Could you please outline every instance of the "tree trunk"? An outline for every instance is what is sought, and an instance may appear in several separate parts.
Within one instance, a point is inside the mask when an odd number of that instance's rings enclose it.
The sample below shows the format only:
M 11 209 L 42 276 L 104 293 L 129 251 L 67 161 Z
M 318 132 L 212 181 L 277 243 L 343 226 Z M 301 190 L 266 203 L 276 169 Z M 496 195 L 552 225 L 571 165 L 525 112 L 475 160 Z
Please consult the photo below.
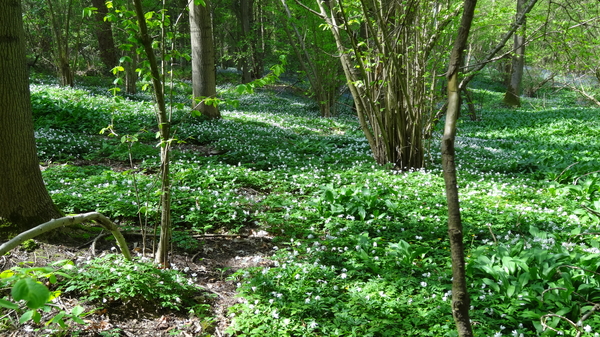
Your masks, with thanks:
M 325 53 L 334 53 L 335 51 L 326 50 L 322 36 L 316 32 L 320 30 L 317 25 L 309 25 L 305 21 L 301 27 L 306 31 L 312 32 L 312 39 L 307 39 L 300 34 L 301 29 L 295 23 L 291 12 L 285 0 L 280 0 L 287 18 L 288 22 L 283 24 L 284 30 L 298 60 L 299 64 L 310 84 L 310 94 L 316 102 L 319 108 L 321 117 L 329 118 L 336 115 L 336 105 L 339 94 L 339 87 L 344 83 L 339 79 L 341 67 L 338 61 L 334 58 Z
M 149 35 L 141 0 L 133 0 L 139 28 L 140 41 L 148 58 L 151 71 L 154 92 L 157 105 L 157 118 L 160 135 L 161 185 L 161 194 L 160 198 L 161 216 L 161 224 L 160 239 L 155 258 L 155 262 L 166 267 L 170 267 L 169 256 L 168 257 L 171 239 L 171 191 L 169 170 L 170 158 L 170 121 L 166 109 L 163 87 L 157 61 L 152 44 L 152 40 Z
M 113 37 L 111 23 L 103 19 L 107 15 L 108 11 L 104 0 L 91 0 L 93 6 L 98 9 L 96 14 L 94 15 L 96 23 L 95 30 L 96 35 L 100 52 L 100 58 L 107 68 L 106 74 L 113 68 L 118 65 L 118 60 Z
M 124 66 L 125 68 L 125 85 L 126 93 L 131 94 L 136 94 L 137 90 L 136 83 L 137 83 L 138 75 L 136 71 L 137 65 L 138 56 L 135 50 L 127 51 L 130 56 L 131 61 L 126 63 Z
M 51 19 L 51 24 L 54 35 L 55 51 L 55 62 L 58 69 L 59 82 L 61 86 L 74 86 L 74 78 L 72 70 L 70 66 L 70 50 L 69 46 L 71 13 L 73 0 L 69 0 L 65 7 L 66 13 L 60 13 L 61 8 L 56 9 L 53 5 L 53 0 L 46 0 L 49 8 Z M 63 19 L 64 21 L 64 36 L 63 33 Z
M 441 147 L 443 171 L 448 211 L 448 232 L 451 250 L 452 268 L 452 312 L 459 336 L 464 337 L 469 337 L 473 336 L 469 314 L 470 298 L 467 290 L 464 255 L 463 234 L 458 192 L 455 159 L 455 145 L 456 125 L 460 109 L 460 99 L 459 74 L 468 37 L 475 10 L 477 0 L 465 0 L 463 14 L 454 46 L 447 75 L 448 85 L 448 107 Z
M 467 88 L 469 87 L 467 87 L 460 88 L 461 90 L 464 94 L 469 112 L 469 118 L 473 121 L 477 121 L 478 119 L 477 115 L 477 111 L 475 107 L 475 103 L 471 91 Z
M 0 241 L 6 240 L 8 236 L 12 236 L 61 215 L 49 195 L 43 182 L 36 150 L 25 53 L 25 40 L 23 28 L 20 0 L 0 0 L 0 73 L 2 77 L 0 84 L 0 140 L 0 187 L 0 232 L 3 236 Z
M 523 19 L 514 35 L 514 53 L 512 57 L 512 62 L 509 81 L 503 102 L 507 105 L 513 107 L 520 107 L 520 94 L 522 81 L 524 70 L 525 41 L 526 21 L 527 20 Z M 523 15 L 525 0 L 517 0 L 517 10 L 516 19 L 522 15 Z
M 530 0 L 524 7 L 521 14 L 517 14 L 517 18 L 508 31 L 483 59 L 475 65 L 466 69 L 468 71 L 468 75 L 467 75 L 461 80 L 460 87 L 466 87 L 468 84 L 479 72 L 482 69 L 489 63 L 502 58 L 504 56 L 496 57 L 496 56 L 500 50 L 504 47 L 506 43 L 514 33 L 518 30 L 521 25 L 525 22 L 527 14 L 534 8 L 538 1 L 539 0 Z
M 193 0 L 189 5 L 189 14 L 192 56 L 193 109 L 201 112 L 201 114 L 210 119 L 216 119 L 221 117 L 218 106 L 205 104 L 204 99 L 216 97 L 216 80 L 215 57 L 212 23 L 210 12 L 210 3 L 206 0 L 205 6 L 199 5 L 195 5 Z
M 252 53 L 250 41 L 251 30 L 252 10 L 253 5 L 252 0 L 239 0 L 239 11 L 238 16 L 241 28 L 241 45 L 242 57 L 241 61 L 242 75 L 242 83 L 248 83 L 252 81 L 252 73 L 251 75 L 252 66 L 251 61 L 252 57 Z
M 264 14 L 264 4 L 260 2 L 262 0 L 256 0 L 255 9 L 257 10 L 251 10 L 251 14 L 254 15 L 253 20 L 256 24 L 251 29 L 250 41 L 252 52 L 252 65 L 251 76 L 253 80 L 262 77 L 264 72 L 264 60 L 266 52 Z

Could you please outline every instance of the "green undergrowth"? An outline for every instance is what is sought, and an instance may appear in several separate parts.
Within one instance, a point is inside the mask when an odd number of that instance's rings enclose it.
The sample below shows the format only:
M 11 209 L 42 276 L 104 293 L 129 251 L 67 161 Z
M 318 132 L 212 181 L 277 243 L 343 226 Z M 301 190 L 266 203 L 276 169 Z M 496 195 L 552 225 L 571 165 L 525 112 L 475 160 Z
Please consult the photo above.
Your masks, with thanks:
M 335 118 L 321 119 L 314 104 L 300 97 L 264 90 L 238 98 L 238 106 L 222 106 L 222 120 L 210 121 L 191 118 L 183 110 L 176 113 L 175 133 L 182 146 L 174 146 L 172 167 L 173 201 L 172 207 L 176 246 L 189 252 L 199 248 L 189 244 L 185 231 L 235 233 L 257 227 L 274 235 L 274 266 L 239 270 L 232 276 L 242 301 L 231 308 L 230 335 L 241 336 L 455 336 L 451 308 L 451 279 L 444 190 L 438 151 L 441 133 L 435 133 L 427 155 L 433 163 L 426 169 L 400 173 L 375 164 L 356 119 L 348 109 Z M 557 334 L 591 336 L 600 329 L 600 321 L 592 311 L 599 298 L 598 232 L 600 205 L 600 157 L 598 109 L 552 105 L 544 99 L 527 99 L 523 109 L 506 110 L 497 101 L 502 95 L 476 88 L 473 96 L 489 98 L 478 103 L 480 121 L 461 118 L 457 140 L 458 171 L 473 326 L 478 336 L 553 336 Z M 38 84 L 32 88 L 40 158 L 51 163 L 42 173 L 56 205 L 69 214 L 96 210 L 118 221 L 124 229 L 138 226 L 138 214 L 151 225 L 158 221 L 158 165 L 152 105 L 141 98 L 118 101 L 85 88 L 73 90 Z M 119 142 L 121 136 L 143 130 L 133 148 Z M 119 137 L 110 138 L 98 132 L 111 123 Z M 93 159 L 96 165 L 73 165 L 76 159 Z M 201 146 L 216 150 L 212 155 L 194 149 Z M 129 152 L 134 156 L 134 168 L 129 168 Z

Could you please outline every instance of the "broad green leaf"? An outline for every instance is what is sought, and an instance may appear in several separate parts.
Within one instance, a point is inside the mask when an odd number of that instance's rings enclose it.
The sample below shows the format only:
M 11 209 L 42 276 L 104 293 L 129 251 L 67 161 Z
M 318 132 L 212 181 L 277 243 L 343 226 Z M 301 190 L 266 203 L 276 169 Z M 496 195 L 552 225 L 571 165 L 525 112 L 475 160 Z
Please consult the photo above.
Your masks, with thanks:
M 518 280 L 518 281 L 521 288 L 524 288 L 528 283 L 531 278 L 530 274 L 527 272 L 520 274 Z
M 14 310 L 18 309 L 18 305 L 12 302 L 2 299 L 0 299 L 0 307 L 4 307 L 5 308 Z
M 516 265 L 513 260 L 510 256 L 503 256 L 502 258 L 502 262 L 505 269 L 507 273 L 513 274 L 516 270 Z
M 40 323 L 41 319 L 41 314 L 36 310 L 31 310 L 33 311 L 32 320 L 36 323 Z
M 50 301 L 54 299 L 59 297 L 62 293 L 60 290 L 56 290 L 56 291 L 51 292 L 50 296 L 48 300 Z
M 10 270 L 5 270 L 1 273 L 0 274 L 0 279 L 10 278 L 11 277 L 15 275 L 14 271 Z
M 28 310 L 30 311 L 26 311 L 20 318 L 19 321 L 21 324 L 25 323 L 31 319 L 32 319 L 33 315 L 35 311 L 36 310 Z
M 75 316 L 76 317 L 71 317 L 71 319 L 75 322 L 79 324 L 84 325 L 87 323 L 80 318 Z
M 329 202 L 334 202 L 335 198 L 334 193 L 332 190 L 328 189 L 326 190 L 325 191 L 325 200 Z
M 56 277 L 54 273 L 49 274 L 45 275 L 48 279 L 51 284 L 55 284 L 57 281 Z
M 237 86 L 235 90 L 237 94 L 242 94 L 248 91 L 248 89 L 246 85 L 242 84 L 241 84 Z
M 71 310 L 71 314 L 77 316 L 82 315 L 80 314 L 84 312 L 84 308 L 81 306 L 76 306 Z
M 363 220 L 366 218 L 366 209 L 365 211 L 364 207 L 360 206 L 358 208 L 358 213 L 362 221 Z
M 35 281 L 30 278 L 25 278 L 16 282 L 12 289 L 11 294 L 14 300 L 18 301 L 21 300 L 25 300 L 28 308 L 32 309 L 36 309 L 41 307 L 49 300 L 50 296 L 50 292 L 47 287 L 40 283 Z
M 115 66 L 111 71 L 115 76 L 117 73 L 125 71 L 125 68 L 121 66 Z
M 46 325 L 51 325 L 49 324 L 55 323 L 62 327 L 66 327 L 66 325 L 63 319 L 63 317 L 67 314 L 63 311 L 61 311 L 46 323 Z
M 512 297 L 514 294 L 516 290 L 516 287 L 513 285 L 509 285 L 507 288 L 507 295 L 508 297 Z
M 92 14 L 98 10 L 98 8 L 94 7 L 85 7 L 84 9 L 83 7 L 82 16 L 85 17 L 91 17 Z
M 498 284 L 494 281 L 488 278 L 485 278 L 481 280 L 487 285 L 491 287 L 495 292 L 499 292 L 500 289 Z

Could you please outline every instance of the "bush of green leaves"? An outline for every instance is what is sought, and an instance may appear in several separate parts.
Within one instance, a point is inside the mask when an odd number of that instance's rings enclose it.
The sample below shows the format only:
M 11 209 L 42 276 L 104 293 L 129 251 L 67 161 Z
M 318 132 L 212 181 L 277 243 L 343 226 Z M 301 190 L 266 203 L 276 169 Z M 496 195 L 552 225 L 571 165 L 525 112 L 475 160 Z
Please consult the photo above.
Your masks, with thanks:
M 63 287 L 67 293 L 72 291 L 80 294 L 82 299 L 98 303 L 108 303 L 116 301 L 123 302 L 134 300 L 168 309 L 180 310 L 194 306 L 194 297 L 200 290 L 193 281 L 176 269 L 160 269 L 159 266 L 147 260 L 139 259 L 132 261 L 125 260 L 121 255 L 109 254 L 105 256 L 89 260 L 81 265 L 72 273 Z

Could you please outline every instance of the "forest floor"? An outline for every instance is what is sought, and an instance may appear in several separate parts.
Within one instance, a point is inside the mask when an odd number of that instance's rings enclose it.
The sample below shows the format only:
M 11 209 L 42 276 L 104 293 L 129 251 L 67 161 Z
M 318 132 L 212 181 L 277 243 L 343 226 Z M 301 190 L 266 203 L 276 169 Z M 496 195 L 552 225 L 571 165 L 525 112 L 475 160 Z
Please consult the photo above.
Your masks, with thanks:
M 224 331 L 229 323 L 228 308 L 240 300 L 236 295 L 236 283 L 226 278 L 238 269 L 256 266 L 268 266 L 272 262 L 267 258 L 273 250 L 270 237 L 263 231 L 257 232 L 250 230 L 237 236 L 207 236 L 197 238 L 202 241 L 200 250 L 194 253 L 176 252 L 171 255 L 172 264 L 189 275 L 196 274 L 197 285 L 212 295 L 210 302 L 212 319 L 158 308 L 147 308 L 137 302 L 123 303 L 118 301 L 101 306 L 97 304 L 85 302 L 81 303 L 76 296 L 64 293 L 56 304 L 59 308 L 68 312 L 77 305 L 83 306 L 87 312 L 96 309 L 93 314 L 84 317 L 88 325 L 78 332 L 78 325 L 73 325 L 70 330 L 56 333 L 44 328 L 44 324 L 26 324 L 12 330 L 2 332 L 2 336 L 131 336 L 170 336 L 175 334 L 179 336 L 203 336 L 207 334 L 215 336 L 225 336 Z M 32 251 L 15 249 L 1 258 L 0 263 L 3 270 L 25 263 L 29 266 L 46 266 L 53 262 L 65 259 L 82 262 L 111 252 L 114 242 L 109 235 L 99 239 L 93 244 L 94 239 L 87 242 L 75 239 L 86 232 L 84 227 L 76 229 L 69 228 L 68 235 L 60 235 L 61 239 L 57 240 L 58 235 L 52 237 L 53 244 L 39 242 L 39 247 Z M 142 247 L 142 239 L 140 235 L 125 235 L 130 246 Z
M 428 168 L 402 173 L 376 164 L 353 111 L 343 108 L 335 118 L 319 118 L 316 104 L 296 95 L 263 90 L 238 98 L 238 106 L 223 106 L 223 119 L 212 121 L 190 119 L 186 110 L 174 111 L 179 143 L 173 143 L 172 172 L 173 270 L 165 270 L 144 261 L 132 265 L 117 256 L 111 236 L 96 240 L 101 229 L 89 227 L 68 228 L 29 252 L 18 248 L 0 258 L 4 272 L 24 261 L 43 267 L 65 258 L 77 263 L 70 279 L 57 279 L 63 293 L 51 303 L 53 315 L 67 313 L 65 329 L 49 324 L 52 314 L 42 314 L 40 325 L 30 323 L 33 314 L 20 299 L 16 309 L 0 308 L 0 336 L 195 336 L 262 336 L 443 336 L 453 333 L 451 257 L 448 252 L 446 199 L 438 142 L 442 135 L 437 130 L 427 145 Z M 477 336 L 545 336 L 548 329 L 572 336 L 593 337 L 600 328 L 600 306 L 599 250 L 600 206 L 599 109 L 576 105 L 572 93 L 551 91 L 539 98 L 525 98 L 522 110 L 502 107 L 503 91 L 491 91 L 486 81 L 473 91 L 481 107 L 479 120 L 460 119 L 456 148 L 461 195 L 461 211 L 473 326 Z M 157 126 L 150 95 L 144 94 L 118 101 L 101 93 L 107 88 L 73 89 L 38 83 L 31 88 L 38 152 L 48 190 L 58 208 L 71 215 L 97 210 L 124 229 L 131 250 L 140 255 L 143 240 L 135 232 L 139 214 L 146 216 L 150 227 L 157 222 L 159 153 L 153 133 Z M 139 141 L 125 144 L 117 137 L 99 136 L 98 128 L 114 123 L 121 135 L 132 135 Z M 16 301 L 8 285 L 1 289 L 0 305 Z M 187 101 L 190 93 L 183 85 L 176 101 Z M 71 318 L 79 313 L 89 324 L 79 325 Z M 33 278 L 45 282 L 49 277 L 41 272 Z M 17 298 L 29 288 L 20 286 Z

